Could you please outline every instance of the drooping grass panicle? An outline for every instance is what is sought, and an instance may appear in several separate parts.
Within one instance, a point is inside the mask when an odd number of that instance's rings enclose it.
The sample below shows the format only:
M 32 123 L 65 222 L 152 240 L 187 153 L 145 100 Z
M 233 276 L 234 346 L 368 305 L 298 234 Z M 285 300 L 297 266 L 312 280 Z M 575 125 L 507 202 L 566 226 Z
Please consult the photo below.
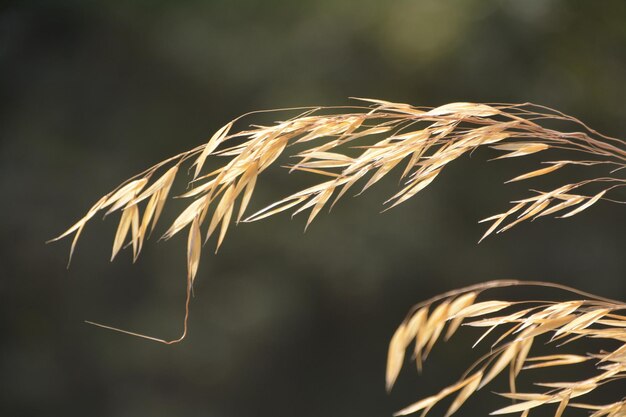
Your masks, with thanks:
M 531 180 L 571 166 L 583 172 L 590 166 L 605 167 L 606 174 L 564 184 L 515 201 L 510 209 L 483 220 L 491 223 L 481 240 L 492 233 L 505 231 L 522 222 L 548 215 L 570 217 L 588 208 L 602 199 L 609 200 L 616 189 L 625 186 L 626 144 L 623 140 L 602 135 L 575 118 L 545 107 L 531 104 L 503 104 L 453 103 L 431 108 L 371 99 L 359 99 L 365 105 L 350 107 L 317 107 L 275 110 L 275 114 L 299 113 L 292 117 L 267 126 L 257 125 L 238 131 L 234 127 L 242 116 L 224 125 L 206 143 L 167 159 L 128 180 L 97 201 L 80 220 L 53 241 L 73 234 L 70 257 L 85 226 L 97 213 L 121 211 L 121 215 L 112 249 L 112 260 L 126 244 L 132 248 L 134 260 L 139 256 L 145 240 L 153 230 L 171 195 L 171 188 L 183 165 L 189 165 L 188 190 L 179 197 L 189 202 L 163 235 L 165 240 L 185 230 L 188 235 L 187 264 L 189 289 L 194 283 L 202 250 L 202 244 L 215 234 L 217 249 L 221 245 L 231 223 L 256 221 L 290 209 L 296 214 L 308 210 L 307 227 L 324 207 L 330 207 L 359 183 L 361 193 L 397 168 L 402 186 L 385 202 L 387 209 L 401 204 L 431 184 L 449 163 L 482 147 L 490 147 L 501 153 L 496 159 L 507 159 L 557 150 L 570 152 L 570 159 L 546 159 L 545 163 L 517 176 L 509 181 Z M 296 161 L 288 167 L 290 172 L 301 171 L 320 177 L 319 182 L 250 215 L 246 214 L 260 175 L 277 161 L 293 144 L 303 149 L 291 155 Z M 548 123 L 566 123 L 568 128 L 556 130 L 548 127 Z M 217 160 L 226 161 L 216 169 L 206 170 Z
M 471 366 L 456 383 L 399 411 L 396 416 L 420 412 L 423 417 L 437 404 L 448 398 L 454 398 L 445 415 L 449 416 L 458 410 L 466 400 L 508 368 L 510 391 L 499 395 L 518 402 L 494 411 L 491 415 L 512 414 L 528 415 L 531 409 L 555 403 L 555 416 L 560 417 L 568 406 L 594 410 L 593 416 L 623 416 L 626 409 L 626 399 L 605 405 L 571 402 L 574 398 L 584 401 L 584 396 L 604 385 L 626 378 L 626 317 L 623 313 L 626 303 L 592 295 L 558 284 L 509 280 L 488 282 L 450 292 L 415 306 L 396 331 L 389 345 L 387 369 L 387 390 L 392 388 L 403 365 L 407 350 L 413 345 L 412 356 L 420 370 L 423 361 L 446 327 L 445 340 L 449 339 L 461 325 L 485 329 L 476 344 L 489 334 L 499 335 L 495 343 L 487 348 L 488 352 Z M 570 382 L 542 382 L 534 384 L 544 389 L 539 392 L 517 392 L 515 381 L 522 370 L 576 365 L 584 362 L 595 363 L 596 373 Z M 560 302 L 488 300 L 477 300 L 488 289 L 521 285 L 552 287 L 567 291 L 584 298 Z M 582 355 L 563 352 L 563 345 L 581 338 L 612 340 L 601 352 Z M 549 341 L 548 345 L 560 347 L 559 352 L 551 355 L 531 356 L 533 346 L 537 339 Z

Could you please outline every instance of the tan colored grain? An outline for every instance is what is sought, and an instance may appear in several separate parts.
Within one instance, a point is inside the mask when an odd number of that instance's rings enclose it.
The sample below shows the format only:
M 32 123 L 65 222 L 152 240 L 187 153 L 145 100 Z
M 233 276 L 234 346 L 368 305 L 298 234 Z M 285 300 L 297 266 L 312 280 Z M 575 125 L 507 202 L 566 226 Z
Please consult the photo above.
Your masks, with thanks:
M 446 417 L 456 412 L 468 397 L 497 378 L 508 365 L 510 392 L 499 394 L 503 397 L 521 402 L 500 408 L 491 414 L 497 415 L 519 413 L 526 416 L 531 409 L 550 404 L 558 404 L 555 415 L 561 417 L 569 406 L 595 410 L 595 416 L 618 416 L 626 407 L 626 400 L 608 405 L 595 405 L 584 403 L 570 403 L 571 398 L 583 397 L 604 385 L 626 378 L 626 338 L 623 333 L 626 326 L 626 316 L 615 313 L 626 309 L 626 304 L 620 302 L 599 297 L 555 284 L 514 281 L 494 281 L 455 291 L 421 304 L 400 326 L 404 329 L 411 328 L 411 334 L 422 335 L 422 345 L 431 340 L 433 331 L 460 318 L 475 319 L 465 324 L 489 329 L 479 337 L 478 342 L 492 331 L 502 333 L 489 352 L 470 367 L 466 374 L 472 371 L 472 376 L 461 380 L 436 394 L 401 410 L 398 414 L 404 415 L 419 411 L 428 412 L 451 393 L 465 387 L 447 411 Z M 555 303 L 540 301 L 511 302 L 499 300 L 475 301 L 483 292 L 491 288 L 525 284 L 555 287 L 581 295 L 586 298 Z M 525 370 L 575 366 L 593 359 L 596 361 L 597 374 L 577 380 L 565 382 L 542 382 L 534 385 L 548 389 L 543 392 L 517 392 L 516 381 L 519 374 Z M 544 340 L 556 349 L 562 349 L 553 342 L 564 337 L 595 338 L 614 342 L 606 344 L 606 348 L 595 354 L 581 355 L 562 352 L 534 357 L 528 357 L 536 340 Z M 440 311 L 437 315 L 433 313 L 428 320 L 424 319 L 427 309 L 435 303 L 439 303 L 435 309 Z M 453 306 L 465 299 L 472 302 L 460 309 Z M 421 363 L 425 358 L 424 354 L 415 356 L 416 363 Z M 405 339 L 396 349 L 409 344 Z M 394 355 L 405 357 L 399 350 Z M 393 369 L 396 376 L 400 369 Z

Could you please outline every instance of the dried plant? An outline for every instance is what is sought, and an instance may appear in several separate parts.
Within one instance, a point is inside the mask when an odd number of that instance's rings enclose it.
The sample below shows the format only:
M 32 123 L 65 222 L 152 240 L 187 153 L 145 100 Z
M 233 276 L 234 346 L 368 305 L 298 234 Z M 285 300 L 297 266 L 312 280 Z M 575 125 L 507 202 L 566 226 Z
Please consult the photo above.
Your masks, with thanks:
M 309 210 L 307 227 L 324 207 L 331 207 L 360 181 L 362 193 L 397 167 L 402 187 L 385 202 L 388 209 L 404 202 L 429 185 L 449 163 L 484 146 L 503 152 L 494 159 L 506 159 L 541 153 L 554 156 L 533 169 L 508 181 L 530 180 L 575 166 L 583 177 L 514 201 L 509 209 L 481 221 L 492 222 L 480 240 L 495 232 L 505 231 L 520 223 L 550 215 L 565 218 L 576 215 L 601 200 L 623 203 L 611 195 L 626 184 L 626 178 L 619 176 L 626 165 L 626 141 L 602 135 L 575 118 L 535 104 L 493 104 L 455 103 L 429 108 L 362 98 L 365 106 L 286 109 L 274 112 L 301 111 L 295 117 L 266 126 L 257 125 L 232 133 L 241 116 L 222 127 L 206 143 L 161 162 L 125 182 L 98 200 L 76 224 L 54 240 L 74 234 L 69 259 L 86 224 L 98 213 L 122 212 L 112 248 L 112 260 L 125 245 L 131 245 L 134 259 L 138 258 L 145 240 L 154 229 L 167 202 L 174 181 L 185 162 L 189 164 L 188 190 L 178 197 L 190 201 L 162 237 L 166 240 L 185 229 L 188 235 L 187 258 L 187 294 L 182 336 L 169 341 L 94 323 L 99 326 L 168 344 L 183 340 L 187 332 L 190 295 L 198 269 L 203 244 L 215 233 L 218 249 L 231 222 L 253 222 L 293 208 L 293 215 Z M 423 415 L 447 396 L 457 395 L 446 415 L 454 413 L 468 397 L 509 366 L 511 392 L 503 396 L 522 402 L 497 410 L 495 414 L 519 412 L 525 417 L 533 407 L 558 402 L 557 417 L 569 406 L 593 409 L 593 416 L 626 416 L 626 401 L 597 406 L 569 401 L 626 375 L 626 317 L 618 314 L 625 304 L 578 292 L 589 299 L 558 303 L 538 302 L 475 301 L 482 291 L 498 286 L 520 284 L 508 281 L 485 284 L 452 292 L 418 305 L 396 332 L 390 344 L 386 387 L 391 388 L 402 365 L 406 348 L 414 340 L 415 359 L 419 368 L 449 321 L 446 339 L 468 318 L 467 326 L 488 327 L 487 333 L 509 326 L 486 356 L 470 368 L 457 383 L 397 413 L 406 414 L 421 410 Z M 245 217 L 259 175 L 276 162 L 288 147 L 303 148 L 292 153 L 296 161 L 287 167 L 290 172 L 303 171 L 322 177 L 322 181 Z M 585 361 L 596 361 L 598 375 L 570 383 L 545 383 L 543 393 L 517 393 L 514 380 L 522 369 L 576 364 Z M 600 338 L 618 341 L 618 349 L 590 355 L 558 354 L 533 358 L 528 356 L 534 338 L 549 334 L 566 342 L 579 338 Z M 208 165 L 226 159 L 222 164 L 207 170 Z M 507 315 L 493 317 L 493 313 L 508 311 Z
M 499 335 L 486 354 L 471 366 L 456 383 L 399 411 L 396 415 L 405 415 L 420 411 L 423 417 L 443 399 L 455 396 L 445 415 L 450 417 L 475 392 L 488 384 L 508 367 L 510 391 L 499 395 L 519 402 L 494 411 L 492 415 L 519 413 L 526 417 L 533 408 L 556 403 L 555 417 L 560 417 L 567 407 L 593 410 L 592 417 L 609 416 L 626 416 L 626 399 L 609 404 L 597 405 L 571 401 L 590 393 L 604 385 L 626 378 L 626 316 L 618 314 L 626 308 L 625 303 L 592 295 L 561 285 L 540 282 L 494 281 L 450 292 L 416 305 L 394 334 L 389 347 L 386 381 L 388 390 L 392 388 L 402 366 L 407 348 L 413 343 L 413 357 L 419 369 L 446 326 L 445 340 L 449 339 L 465 320 L 465 325 L 486 329 L 475 345 L 492 332 Z M 539 382 L 534 385 L 544 388 L 542 392 L 517 392 L 516 379 L 522 370 L 574 365 L 590 361 L 595 362 L 596 374 L 569 382 Z M 514 285 L 537 285 L 562 289 L 586 298 L 561 302 L 491 300 L 475 302 L 483 291 L 493 288 Z M 561 348 L 557 354 L 529 357 L 535 339 L 548 336 L 551 343 L 559 341 L 558 348 L 581 338 L 604 340 L 609 348 L 596 353 L 583 355 L 563 353 Z

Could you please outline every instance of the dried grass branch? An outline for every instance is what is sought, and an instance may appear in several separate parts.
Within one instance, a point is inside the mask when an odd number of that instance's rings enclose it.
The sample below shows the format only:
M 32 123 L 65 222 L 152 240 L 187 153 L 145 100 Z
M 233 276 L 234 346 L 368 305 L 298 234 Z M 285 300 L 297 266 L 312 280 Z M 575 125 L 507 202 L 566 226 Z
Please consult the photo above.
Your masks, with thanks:
M 239 117 L 219 129 L 205 144 L 167 159 L 123 183 L 95 203 L 79 221 L 53 241 L 74 234 L 69 259 L 85 226 L 99 212 L 122 212 L 113 244 L 112 260 L 126 244 L 131 246 L 134 260 L 138 257 L 145 241 L 155 227 L 170 196 L 171 187 L 183 164 L 190 160 L 194 175 L 187 179 L 189 190 L 179 197 L 190 201 L 162 237 L 168 239 L 185 229 L 188 234 L 188 284 L 192 285 L 197 274 L 202 244 L 217 233 L 217 249 L 221 245 L 231 223 L 256 221 L 290 209 L 296 214 L 308 210 L 307 227 L 323 208 L 331 206 L 361 181 L 361 193 L 399 167 L 402 187 L 385 202 L 389 209 L 404 202 L 432 183 L 447 165 L 481 147 L 490 147 L 503 153 L 495 159 L 505 159 L 558 150 L 570 152 L 571 158 L 564 160 L 546 160 L 545 165 L 515 177 L 510 181 L 527 181 L 574 165 L 584 173 L 586 166 L 606 167 L 606 175 L 589 177 L 540 192 L 515 202 L 510 209 L 483 220 L 492 223 L 480 240 L 494 232 L 499 233 L 525 221 L 557 213 L 562 219 L 577 214 L 603 199 L 607 200 L 616 189 L 626 185 L 626 178 L 618 176 L 626 165 L 626 142 L 597 133 L 577 119 L 548 108 L 531 104 L 499 104 L 453 103 L 433 108 L 369 99 L 359 99 L 368 106 L 301 108 L 298 116 L 266 126 L 255 126 L 239 131 L 232 130 Z M 292 144 L 306 148 L 296 153 L 289 172 L 302 171 L 321 176 L 321 182 L 287 197 L 246 217 L 246 212 L 260 175 L 275 162 Z M 226 161 L 216 169 L 205 173 L 209 159 Z M 555 130 L 546 126 L 550 122 L 566 123 L 569 127 L 567 131 Z M 293 109 L 275 111 L 284 114 Z
M 390 342 L 387 369 L 387 389 L 392 388 L 403 364 L 407 349 L 413 344 L 413 358 L 419 368 L 447 325 L 446 341 L 458 329 L 460 324 L 485 329 L 477 344 L 489 333 L 500 334 L 495 343 L 489 347 L 489 351 L 466 371 L 458 382 L 399 411 L 396 416 L 420 412 L 422 417 L 441 401 L 455 394 L 456 398 L 449 407 L 446 416 L 453 414 L 471 396 L 508 368 L 510 391 L 499 395 L 518 402 L 492 412 L 492 415 L 520 413 L 524 417 L 531 409 L 550 404 L 557 404 L 555 416 L 560 417 L 567 407 L 594 409 L 593 417 L 607 416 L 611 417 L 624 416 L 626 411 L 626 399 L 606 405 L 569 402 L 574 398 L 583 397 L 604 385 L 626 378 L 626 317 L 620 312 L 626 309 L 625 303 L 599 297 L 560 285 L 540 282 L 506 281 L 493 281 L 447 293 L 417 305 L 398 328 Z M 522 370 L 573 365 L 588 361 L 595 362 L 596 374 L 569 382 L 544 382 L 535 384 L 545 389 L 540 392 L 517 392 L 515 381 Z M 562 289 L 586 298 L 562 302 L 489 300 L 477 302 L 477 298 L 485 291 L 493 288 L 520 285 L 535 285 Z M 607 344 L 608 348 L 597 353 L 584 355 L 561 353 L 532 357 L 530 353 L 537 338 L 543 338 L 560 347 L 580 338 L 601 339 L 614 342 Z

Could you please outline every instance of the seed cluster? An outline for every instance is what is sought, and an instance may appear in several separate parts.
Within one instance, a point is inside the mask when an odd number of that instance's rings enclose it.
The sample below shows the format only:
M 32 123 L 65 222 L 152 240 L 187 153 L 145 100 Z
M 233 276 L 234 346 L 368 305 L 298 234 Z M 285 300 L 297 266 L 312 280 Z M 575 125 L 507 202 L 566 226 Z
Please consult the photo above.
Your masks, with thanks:
M 186 334 L 189 299 L 201 257 L 202 243 L 216 233 L 218 249 L 232 222 L 251 222 L 291 209 L 294 215 L 309 210 L 307 227 L 323 208 L 332 206 L 359 182 L 362 193 L 396 168 L 400 168 L 401 187 L 385 203 L 389 209 L 406 201 L 432 183 L 447 165 L 479 148 L 489 147 L 503 153 L 494 159 L 506 159 L 557 150 L 568 152 L 572 159 L 544 161 L 545 166 L 517 176 L 509 181 L 528 180 L 570 167 L 604 166 L 608 172 L 606 176 L 593 175 L 581 181 L 574 181 L 514 202 L 510 209 L 483 220 L 493 222 L 480 240 L 493 233 L 505 231 L 522 222 L 557 213 L 567 218 L 581 212 L 626 184 L 626 179 L 612 175 L 626 167 L 626 145 L 624 141 L 600 134 L 575 118 L 545 107 L 531 104 L 501 104 L 453 103 L 433 108 L 369 99 L 360 99 L 364 106 L 306 108 L 294 117 L 266 126 L 255 125 L 233 133 L 233 128 L 241 117 L 226 124 L 204 144 L 165 160 L 125 182 L 96 202 L 79 221 L 53 241 L 74 234 L 70 257 L 85 226 L 97 213 L 104 211 L 106 215 L 119 211 L 121 216 L 112 247 L 112 260 L 124 246 L 131 246 L 134 260 L 138 257 L 144 243 L 157 223 L 170 195 L 170 191 L 182 165 L 189 161 L 193 172 L 187 177 L 188 191 L 178 197 L 189 202 L 162 237 L 168 239 L 185 229 L 188 234 L 187 261 L 187 299 L 183 336 L 173 341 L 150 338 L 165 343 L 178 342 Z M 245 215 L 260 175 L 277 161 L 287 148 L 296 145 L 307 148 L 294 154 L 295 162 L 287 167 L 291 171 L 304 171 L 323 178 L 321 182 L 293 194 L 250 215 Z M 572 131 L 555 130 L 545 126 L 549 122 L 567 123 Z M 207 170 L 209 160 L 213 162 L 227 160 L 216 169 Z M 273 111 L 285 114 L 289 109 Z
M 456 412 L 471 395 L 489 383 L 508 367 L 510 392 L 499 395 L 519 402 L 492 412 L 492 415 L 519 413 L 525 417 L 532 409 L 549 404 L 558 404 L 554 417 L 560 417 L 567 407 L 593 409 L 592 417 L 616 417 L 626 415 L 626 400 L 602 405 L 574 402 L 570 400 L 588 394 L 600 387 L 626 377 L 626 316 L 618 313 L 626 309 L 626 304 L 580 292 L 557 284 L 514 281 L 493 281 L 448 293 L 416 306 L 396 331 L 389 345 L 387 372 L 387 389 L 392 388 L 403 364 L 406 350 L 412 343 L 417 370 L 447 325 L 446 341 L 465 320 L 467 326 L 487 328 L 475 345 L 489 334 L 500 332 L 498 338 L 490 347 L 489 352 L 470 367 L 459 381 L 436 394 L 421 400 L 399 411 L 396 415 L 404 415 L 421 411 L 423 417 L 438 403 L 456 393 L 456 397 L 448 408 L 446 417 Z M 517 392 L 515 381 L 521 370 L 573 365 L 593 360 L 597 372 L 590 377 L 568 382 L 539 382 L 534 384 L 547 389 L 538 393 Z M 520 285 L 534 285 L 559 288 L 582 295 L 587 299 L 560 302 L 526 301 L 516 302 L 493 300 L 476 302 L 477 297 L 487 289 Z M 618 344 L 616 348 L 583 355 L 560 353 L 545 356 L 529 357 L 535 339 L 547 336 L 550 343 L 558 342 L 559 349 L 571 342 L 583 338 L 608 340 Z

